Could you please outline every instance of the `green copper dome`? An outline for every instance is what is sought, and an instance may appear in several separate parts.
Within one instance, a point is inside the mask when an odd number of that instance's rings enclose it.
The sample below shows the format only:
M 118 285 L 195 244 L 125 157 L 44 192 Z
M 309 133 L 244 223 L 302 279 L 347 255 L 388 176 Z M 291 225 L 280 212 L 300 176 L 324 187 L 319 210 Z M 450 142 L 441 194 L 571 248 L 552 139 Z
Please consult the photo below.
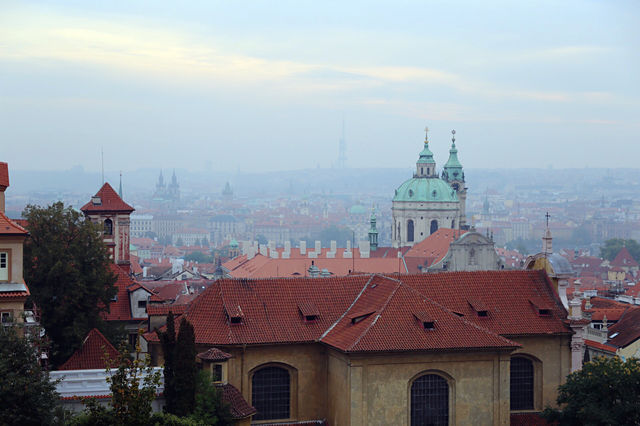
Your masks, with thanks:
M 438 178 L 431 178 L 421 177 L 410 179 L 404 182 L 396 191 L 393 201 L 422 202 L 458 202 L 458 198 L 455 191 L 444 181 Z
M 418 159 L 417 163 L 422 164 L 435 164 L 435 162 L 433 158 L 433 154 L 429 149 L 428 145 L 428 141 L 425 141 L 423 150 L 421 152 Z

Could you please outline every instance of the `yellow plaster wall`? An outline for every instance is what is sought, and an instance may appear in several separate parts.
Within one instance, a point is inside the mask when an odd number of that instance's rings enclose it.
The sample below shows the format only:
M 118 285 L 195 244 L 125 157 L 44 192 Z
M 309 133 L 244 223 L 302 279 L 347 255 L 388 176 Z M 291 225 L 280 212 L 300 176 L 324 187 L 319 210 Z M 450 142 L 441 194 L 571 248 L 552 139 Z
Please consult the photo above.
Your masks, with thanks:
M 331 425 L 345 425 L 350 423 L 350 404 L 351 396 L 350 363 L 347 356 L 339 352 L 332 349 L 327 349 L 327 392 L 328 392 L 326 417 Z
M 508 354 L 488 353 L 432 354 L 415 354 L 411 355 L 395 354 L 360 356 L 351 356 L 348 376 L 351 383 L 350 402 L 350 423 L 343 423 L 337 418 L 329 418 L 330 424 L 371 425 L 408 425 L 410 418 L 410 385 L 416 377 L 430 371 L 439 373 L 450 379 L 452 424 L 509 425 Z M 334 398 L 333 388 L 329 387 L 330 399 Z M 330 367 L 341 366 L 336 363 L 329 363 Z M 344 410 L 335 410 L 340 416 Z
M 0 250 L 5 249 L 10 249 L 10 271 L 9 282 L 18 283 L 24 283 L 23 272 L 23 247 L 24 237 L 20 236 L 16 237 L 8 236 L 0 237 Z
M 571 336 L 567 335 L 561 336 L 551 336 L 517 337 L 510 338 L 520 343 L 523 347 L 515 351 L 512 355 L 523 354 L 532 356 L 541 362 L 541 371 L 536 371 L 536 379 L 542 381 L 542 386 L 536 386 L 536 394 L 534 398 L 535 410 L 542 410 L 546 405 L 556 406 L 557 388 L 560 384 L 564 383 L 568 374 L 570 374 L 571 362 L 571 350 L 570 346 Z
M 626 359 L 633 357 L 640 358 L 640 339 L 639 339 L 625 347 L 621 348 L 617 351 L 617 355 Z
M 257 346 L 242 348 L 222 348 L 234 356 L 229 361 L 229 382 L 239 389 L 247 401 L 251 404 L 251 372 L 257 367 L 264 364 L 282 363 L 296 370 L 291 391 L 292 395 L 291 408 L 291 420 L 307 419 L 321 419 L 326 417 L 327 399 L 327 359 L 325 347 L 318 344 L 309 344 L 305 345 L 289 345 Z

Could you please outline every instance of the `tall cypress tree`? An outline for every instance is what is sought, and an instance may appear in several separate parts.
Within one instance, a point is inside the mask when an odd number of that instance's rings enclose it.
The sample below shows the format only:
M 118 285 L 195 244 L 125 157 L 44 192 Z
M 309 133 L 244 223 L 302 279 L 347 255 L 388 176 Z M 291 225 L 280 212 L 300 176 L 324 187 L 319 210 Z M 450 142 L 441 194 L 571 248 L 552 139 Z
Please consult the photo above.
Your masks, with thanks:
M 197 377 L 195 335 L 193 326 L 184 317 L 180 324 L 179 332 L 175 349 L 174 368 L 175 414 L 179 416 L 186 416 L 192 413 L 195 407 L 195 397 Z
M 157 331 L 159 337 L 164 356 L 164 394 L 166 402 L 166 411 L 175 414 L 175 363 L 176 341 L 174 318 L 173 312 L 169 311 L 167 318 L 167 330 L 164 332 Z

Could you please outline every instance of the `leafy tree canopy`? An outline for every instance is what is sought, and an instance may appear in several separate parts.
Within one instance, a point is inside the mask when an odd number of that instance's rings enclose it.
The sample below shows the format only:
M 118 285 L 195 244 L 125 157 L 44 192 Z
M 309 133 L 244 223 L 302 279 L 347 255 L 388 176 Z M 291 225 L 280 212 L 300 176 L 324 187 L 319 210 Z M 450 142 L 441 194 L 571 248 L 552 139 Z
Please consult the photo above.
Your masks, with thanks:
M 205 371 L 199 371 L 197 378 L 195 408 L 192 415 L 189 417 L 201 424 L 225 426 L 233 424 L 233 419 L 229 405 L 224 403 L 222 397 L 222 390 L 212 383 L 210 373 Z
M 212 263 L 213 261 L 213 256 L 205 254 L 199 251 L 195 251 L 187 255 L 185 255 L 184 260 L 187 261 L 196 261 L 199 263 Z
M 110 261 L 108 251 L 101 238 L 100 228 L 71 207 L 66 207 L 59 201 L 45 208 L 28 204 L 23 213 L 23 217 L 27 220 L 30 237 L 26 240 L 24 248 L 24 275 L 31 291 L 32 299 L 38 306 L 42 314 L 41 322 L 51 343 L 50 361 L 54 367 L 66 361 L 79 346 L 89 330 L 95 327 L 109 335 L 113 335 L 102 319 L 100 313 L 108 309 L 109 304 L 117 291 L 114 285 L 116 277 L 109 269 Z
M 622 239 L 616 238 L 614 239 L 610 239 L 604 242 L 604 244 L 601 248 L 600 252 L 600 256 L 604 259 L 613 260 L 621 249 L 626 246 L 630 253 L 633 258 L 637 261 L 640 259 L 640 244 L 636 240 L 630 239 Z
M 48 372 L 42 369 L 39 362 L 39 344 L 34 337 L 21 337 L 15 327 L 0 327 L 0 423 L 12 425 L 42 425 L 53 424 L 55 419 L 54 412 L 59 400 L 59 396 L 56 391 L 55 383 L 50 381 Z
M 569 375 L 565 384 L 560 386 L 557 401 L 562 408 L 559 410 L 547 408 L 542 415 L 550 421 L 557 421 L 563 425 L 625 425 L 640 424 L 640 360 L 633 358 L 623 361 L 619 358 L 606 358 L 600 357 L 591 362 L 585 363 L 582 369 Z

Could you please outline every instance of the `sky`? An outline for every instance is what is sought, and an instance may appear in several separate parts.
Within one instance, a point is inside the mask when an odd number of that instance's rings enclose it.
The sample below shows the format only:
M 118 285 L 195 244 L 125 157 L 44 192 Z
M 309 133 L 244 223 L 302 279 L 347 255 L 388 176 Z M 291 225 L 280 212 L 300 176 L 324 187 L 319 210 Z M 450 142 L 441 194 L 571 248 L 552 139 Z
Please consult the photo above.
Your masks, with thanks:
M 145 168 L 257 172 L 335 167 L 343 124 L 347 145 L 347 166 L 358 168 L 413 168 L 424 139 L 424 127 L 429 126 L 430 147 L 440 167 L 446 162 L 454 128 L 460 161 L 466 168 L 529 168 L 638 167 L 640 153 L 640 2 L 634 1 L 342 1 L 108 1 L 0 1 L 0 160 L 19 170 L 100 170 L 103 150 L 105 169 L 129 171 Z

